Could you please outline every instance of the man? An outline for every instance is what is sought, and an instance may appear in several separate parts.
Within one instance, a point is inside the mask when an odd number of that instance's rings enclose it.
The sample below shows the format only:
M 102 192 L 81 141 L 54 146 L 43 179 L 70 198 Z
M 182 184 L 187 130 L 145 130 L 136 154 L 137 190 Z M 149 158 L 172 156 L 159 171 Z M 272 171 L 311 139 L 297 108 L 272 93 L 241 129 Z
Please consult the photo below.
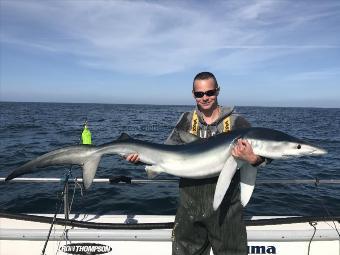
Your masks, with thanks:
M 222 254 L 247 255 L 247 240 L 246 229 L 242 217 L 242 212 L 243 208 L 240 202 L 240 188 L 239 190 L 240 179 L 239 172 L 234 177 L 226 194 L 219 208 L 214 212 L 212 205 L 215 189 L 218 177 L 203 179 L 193 179 L 181 178 L 179 183 L 180 191 L 180 201 L 176 216 L 173 232 L 173 241 L 172 254 L 209 254 L 211 247 L 215 255 Z M 196 101 L 197 106 L 195 110 L 183 113 L 178 122 L 166 141 L 165 144 L 182 144 L 185 142 L 180 139 L 179 131 L 186 131 L 205 139 L 223 132 L 228 132 L 233 129 L 250 127 L 249 123 L 243 118 L 233 113 L 233 109 L 219 106 L 217 99 L 220 89 L 214 75 L 209 72 L 203 72 L 196 75 L 193 82 L 193 88 L 192 93 Z M 247 162 L 255 167 L 263 163 L 264 159 L 254 154 L 250 144 L 245 140 L 239 139 L 232 152 L 232 155 Z M 139 159 L 137 154 L 131 154 L 126 159 L 131 162 L 136 163 Z

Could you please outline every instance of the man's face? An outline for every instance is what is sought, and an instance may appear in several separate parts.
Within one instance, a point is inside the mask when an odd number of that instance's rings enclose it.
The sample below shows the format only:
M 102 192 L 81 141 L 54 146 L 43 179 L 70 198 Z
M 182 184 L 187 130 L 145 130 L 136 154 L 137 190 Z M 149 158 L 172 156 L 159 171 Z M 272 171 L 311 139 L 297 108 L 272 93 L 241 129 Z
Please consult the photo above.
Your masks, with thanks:
M 201 110 L 211 110 L 213 106 L 217 105 L 217 101 L 218 91 L 216 91 L 215 95 L 211 96 L 207 96 L 205 93 L 201 98 L 197 97 L 196 98 L 193 92 L 193 94 L 197 104 Z M 210 90 L 214 90 L 216 89 L 215 84 L 213 79 L 209 78 L 210 79 L 200 80 L 196 80 L 194 83 L 194 92 L 206 92 Z

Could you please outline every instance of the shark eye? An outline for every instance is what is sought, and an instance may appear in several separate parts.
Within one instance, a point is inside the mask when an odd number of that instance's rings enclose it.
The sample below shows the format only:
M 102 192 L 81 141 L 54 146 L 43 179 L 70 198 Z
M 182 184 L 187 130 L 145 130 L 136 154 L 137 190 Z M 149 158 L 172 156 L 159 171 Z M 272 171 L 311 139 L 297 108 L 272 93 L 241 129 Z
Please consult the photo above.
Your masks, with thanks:
M 301 149 L 301 145 L 299 143 L 297 146 L 297 149 Z

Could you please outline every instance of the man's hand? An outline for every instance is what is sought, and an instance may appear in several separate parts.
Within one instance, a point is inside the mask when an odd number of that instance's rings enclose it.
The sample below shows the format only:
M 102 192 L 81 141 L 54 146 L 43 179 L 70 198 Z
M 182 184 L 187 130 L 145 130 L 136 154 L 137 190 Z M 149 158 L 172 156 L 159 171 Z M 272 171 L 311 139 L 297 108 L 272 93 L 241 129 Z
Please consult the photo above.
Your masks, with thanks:
M 139 160 L 139 155 L 137 154 L 130 154 L 124 158 L 131 163 L 135 163 L 134 164 L 138 163 L 140 159 Z
M 237 142 L 232 151 L 232 155 L 237 158 L 245 161 L 252 165 L 257 165 L 262 163 L 263 161 L 263 159 L 259 156 L 255 155 L 250 144 L 247 140 L 243 139 L 238 139 Z

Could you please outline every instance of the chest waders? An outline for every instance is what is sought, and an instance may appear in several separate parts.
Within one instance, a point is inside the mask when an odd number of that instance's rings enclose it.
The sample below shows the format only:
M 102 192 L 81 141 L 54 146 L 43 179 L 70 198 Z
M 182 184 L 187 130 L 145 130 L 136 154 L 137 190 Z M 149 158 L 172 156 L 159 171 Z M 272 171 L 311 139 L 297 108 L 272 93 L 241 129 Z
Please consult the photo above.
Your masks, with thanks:
M 193 179 L 181 178 L 179 183 L 180 193 L 180 203 L 176 215 L 172 238 L 173 238 L 172 255 L 206 254 L 210 254 L 210 248 L 212 248 L 215 255 L 220 255 L 224 254 L 233 255 L 247 255 L 247 240 L 246 229 L 242 218 L 243 208 L 240 202 L 240 191 L 239 187 L 240 179 L 239 172 L 237 172 L 234 177 L 226 194 L 220 206 L 217 211 L 213 211 L 212 204 L 216 185 L 218 177 L 203 179 Z M 191 122 L 191 129 L 189 133 L 200 136 L 200 124 L 197 112 L 194 110 Z M 232 128 L 231 121 L 231 117 L 228 116 L 222 120 L 223 125 L 222 132 L 229 132 Z

